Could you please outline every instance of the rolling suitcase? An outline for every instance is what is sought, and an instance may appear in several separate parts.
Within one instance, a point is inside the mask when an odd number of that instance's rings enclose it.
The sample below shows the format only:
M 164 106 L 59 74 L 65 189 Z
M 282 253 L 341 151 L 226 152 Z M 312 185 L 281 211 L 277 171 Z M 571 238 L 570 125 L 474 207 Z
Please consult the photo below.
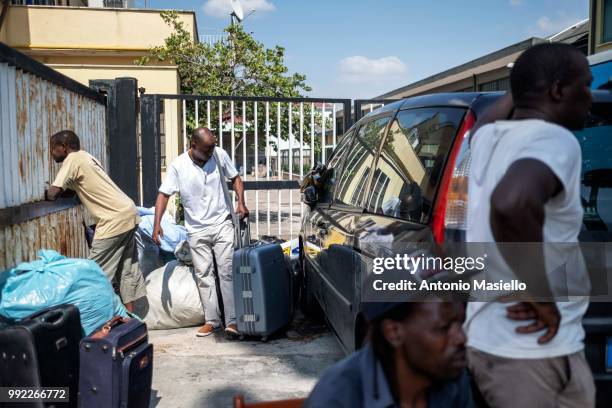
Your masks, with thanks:
M 241 221 L 235 212 L 226 182 L 226 176 L 215 151 L 213 154 L 219 171 L 223 193 L 234 225 L 234 238 L 235 250 L 232 263 L 236 320 L 238 331 L 243 335 L 260 335 L 263 341 L 267 340 L 268 336 L 289 323 L 292 317 L 292 292 L 291 275 L 280 244 L 251 245 L 249 220 Z
M 4 322 L 0 331 L 0 386 L 5 387 L 68 387 L 68 402 L 54 402 L 45 404 L 41 402 L 23 403 L 15 403 L 19 407 L 41 407 L 46 406 L 69 407 L 77 407 L 78 380 L 79 376 L 78 347 L 82 334 L 79 309 L 72 305 L 61 305 L 45 309 L 12 324 Z
M 153 361 L 153 346 L 148 343 L 148 337 L 146 325 L 137 319 L 115 317 L 93 333 L 81 341 L 80 354 L 79 406 L 85 408 L 148 408 L 150 403 Z
M 262 336 L 263 342 L 270 335 L 288 324 L 291 320 L 292 316 L 291 281 L 284 254 L 279 244 L 266 244 L 246 247 L 236 250 L 233 259 L 233 274 L 236 315 L 238 331 L 243 334 Z

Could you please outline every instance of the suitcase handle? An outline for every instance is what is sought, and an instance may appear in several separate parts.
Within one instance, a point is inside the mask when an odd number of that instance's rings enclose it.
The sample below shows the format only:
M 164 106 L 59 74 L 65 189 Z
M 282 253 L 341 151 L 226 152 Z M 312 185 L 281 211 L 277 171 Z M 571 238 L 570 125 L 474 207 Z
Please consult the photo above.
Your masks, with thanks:
M 60 309 L 47 308 L 40 311 L 27 317 L 27 318 L 23 320 L 32 320 L 40 317 L 44 315 L 41 321 L 44 325 L 52 327 L 56 327 L 64 324 L 66 314 L 64 310 Z
M 129 319 L 125 318 L 121 316 L 115 316 L 110 320 L 106 322 L 98 332 L 95 333 L 90 337 L 95 338 L 101 338 L 105 337 L 109 334 L 113 327 L 114 327 L 120 324 L 126 323 Z

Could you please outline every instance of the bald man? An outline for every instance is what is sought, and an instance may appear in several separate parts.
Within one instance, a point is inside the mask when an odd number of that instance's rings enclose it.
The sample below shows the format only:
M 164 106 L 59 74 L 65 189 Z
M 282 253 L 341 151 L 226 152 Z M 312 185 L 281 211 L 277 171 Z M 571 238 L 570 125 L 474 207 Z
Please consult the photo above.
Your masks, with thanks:
M 208 128 L 197 128 L 192 132 L 190 149 L 175 159 L 168 168 L 165 180 L 160 187 L 156 203 L 153 240 L 159 245 L 163 232 L 160 223 L 170 196 L 179 192 L 185 212 L 185 224 L 192 255 L 196 279 L 206 319 L 206 323 L 195 333 L 199 337 L 205 337 L 221 329 L 221 321 L 215 279 L 211 272 L 213 249 L 216 260 L 225 315 L 225 332 L 233 337 L 238 334 L 235 318 L 235 309 L 233 292 L 232 261 L 234 249 L 234 228 L 222 188 L 222 181 L 213 152 L 217 155 L 226 177 L 231 180 L 238 199 L 236 213 L 242 218 L 248 216 L 248 210 L 245 205 L 243 183 L 228 155 L 222 148 L 215 147 L 216 138 Z

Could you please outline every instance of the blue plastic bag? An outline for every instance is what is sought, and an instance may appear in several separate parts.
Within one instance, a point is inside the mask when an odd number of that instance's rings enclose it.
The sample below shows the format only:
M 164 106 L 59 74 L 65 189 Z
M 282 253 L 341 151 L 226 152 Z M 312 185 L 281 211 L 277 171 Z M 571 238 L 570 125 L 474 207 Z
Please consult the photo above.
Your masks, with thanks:
M 114 316 L 129 317 L 127 311 L 114 291 L 111 284 L 97 264 L 92 260 L 67 258 L 53 250 L 39 250 L 38 255 L 40 260 L 21 264 L 7 272 L 2 273 L 0 292 L 0 314 L 12 319 L 21 319 L 44 308 L 62 304 L 72 304 L 79 308 L 84 334 L 88 335 Z
M 162 218 L 161 225 L 164 234 L 160 241 L 160 248 L 164 251 L 174 253 L 175 250 L 179 243 L 187 239 L 187 233 L 185 227 L 169 222 L 164 218 Z M 138 228 L 147 236 L 152 239 L 152 237 L 154 226 L 154 215 L 141 215 L 141 221 Z

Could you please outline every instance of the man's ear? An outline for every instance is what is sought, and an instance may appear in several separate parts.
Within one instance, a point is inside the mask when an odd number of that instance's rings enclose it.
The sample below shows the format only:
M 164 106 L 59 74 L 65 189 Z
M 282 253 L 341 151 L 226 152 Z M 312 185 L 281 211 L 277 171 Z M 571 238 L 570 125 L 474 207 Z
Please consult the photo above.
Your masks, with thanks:
M 562 100 L 564 97 L 564 88 L 562 84 L 559 80 L 555 80 L 549 89 L 549 93 L 553 101 L 557 102 Z
M 385 338 L 393 347 L 397 347 L 401 346 L 404 342 L 404 331 L 402 326 L 400 322 L 397 322 L 390 319 L 384 319 L 381 323 L 381 329 L 382 333 Z

